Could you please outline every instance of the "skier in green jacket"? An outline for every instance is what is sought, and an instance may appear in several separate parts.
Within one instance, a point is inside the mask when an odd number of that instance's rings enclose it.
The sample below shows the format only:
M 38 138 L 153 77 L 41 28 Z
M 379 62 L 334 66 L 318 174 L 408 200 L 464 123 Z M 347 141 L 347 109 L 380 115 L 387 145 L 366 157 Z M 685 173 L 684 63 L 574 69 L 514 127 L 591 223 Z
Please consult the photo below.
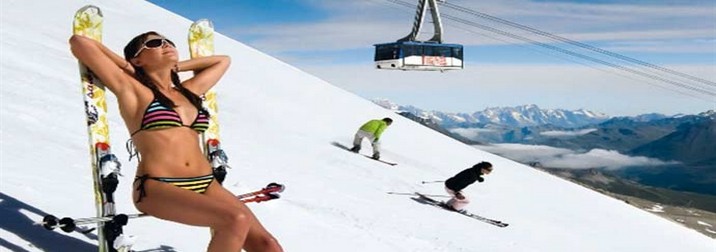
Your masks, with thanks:
M 356 153 L 360 151 L 363 138 L 370 140 L 373 148 L 373 153 L 372 158 L 378 160 L 380 157 L 380 144 L 379 139 L 383 132 L 388 126 L 392 124 L 393 120 L 387 117 L 381 120 L 377 119 L 371 120 L 362 125 L 358 131 L 356 132 L 353 144 L 353 148 L 350 150 Z

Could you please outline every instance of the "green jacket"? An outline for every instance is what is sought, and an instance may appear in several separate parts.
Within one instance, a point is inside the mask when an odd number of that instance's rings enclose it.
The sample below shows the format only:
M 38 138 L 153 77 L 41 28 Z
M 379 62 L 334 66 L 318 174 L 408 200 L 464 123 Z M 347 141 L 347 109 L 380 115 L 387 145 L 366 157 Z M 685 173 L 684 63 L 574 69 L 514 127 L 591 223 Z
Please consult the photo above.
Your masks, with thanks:
M 360 127 L 360 130 L 372 133 L 375 137 L 374 141 L 378 141 L 383 132 L 387 127 L 388 126 L 386 122 L 382 120 L 376 119 L 367 122 Z

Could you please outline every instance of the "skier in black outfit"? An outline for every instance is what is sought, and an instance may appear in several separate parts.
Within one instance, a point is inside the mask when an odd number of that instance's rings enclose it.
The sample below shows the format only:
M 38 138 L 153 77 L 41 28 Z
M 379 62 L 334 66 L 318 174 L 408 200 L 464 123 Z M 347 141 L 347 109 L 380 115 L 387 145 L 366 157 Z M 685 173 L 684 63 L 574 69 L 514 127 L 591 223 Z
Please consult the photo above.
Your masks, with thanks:
M 492 170 L 492 164 L 488 162 L 483 161 L 470 168 L 464 170 L 445 181 L 446 191 L 453 197 L 445 203 L 447 207 L 458 212 L 462 212 L 465 206 L 470 202 L 466 195 L 461 191 L 465 188 L 476 181 L 483 182 L 485 179 L 480 176 L 490 174 Z

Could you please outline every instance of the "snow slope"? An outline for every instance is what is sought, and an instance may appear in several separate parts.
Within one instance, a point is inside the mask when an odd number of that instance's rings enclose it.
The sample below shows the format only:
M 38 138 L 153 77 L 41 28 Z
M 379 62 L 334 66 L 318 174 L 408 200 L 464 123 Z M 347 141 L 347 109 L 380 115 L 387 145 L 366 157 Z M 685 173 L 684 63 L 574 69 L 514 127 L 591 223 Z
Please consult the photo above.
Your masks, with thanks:
M 716 242 L 701 234 L 621 202 L 506 159 L 469 147 L 430 130 L 225 36 L 217 36 L 216 51 L 233 57 L 233 65 L 218 87 L 223 140 L 233 168 L 224 185 L 237 194 L 261 187 L 274 181 L 288 185 L 282 199 L 250 206 L 261 221 L 279 240 L 287 251 L 691 251 L 715 251 Z M 32 224 L 46 215 L 85 217 L 94 216 L 86 132 L 76 64 L 67 44 L 72 16 L 75 10 L 90 3 L 101 7 L 105 15 L 105 42 L 111 48 L 118 52 L 132 36 L 148 30 L 157 30 L 175 41 L 184 41 L 190 21 L 144 1 L 36 1 L 2 0 L 0 20 L 0 248 L 16 251 L 90 251 L 95 248 L 92 234 L 50 232 Z M 442 180 L 483 159 L 492 162 L 496 169 L 484 182 L 465 189 L 473 200 L 469 211 L 510 222 L 510 226 L 502 229 L 415 202 L 410 196 L 390 194 L 418 191 L 433 194 L 445 194 L 440 184 L 419 184 L 424 180 Z M 202 251 L 209 240 L 209 229 L 187 226 L 151 218 L 131 220 L 125 231 L 138 237 L 136 249 L 140 251 Z M 338 149 L 330 144 L 333 140 L 348 144 L 358 126 L 366 120 L 392 116 L 396 122 L 384 134 L 384 159 L 401 163 L 392 167 Z M 124 166 L 117 197 L 119 213 L 135 213 L 130 196 L 136 162 L 128 162 L 123 146 L 129 135 L 118 114 L 115 99 L 109 98 L 112 143 Z M 186 43 L 178 43 L 182 58 L 188 57 Z

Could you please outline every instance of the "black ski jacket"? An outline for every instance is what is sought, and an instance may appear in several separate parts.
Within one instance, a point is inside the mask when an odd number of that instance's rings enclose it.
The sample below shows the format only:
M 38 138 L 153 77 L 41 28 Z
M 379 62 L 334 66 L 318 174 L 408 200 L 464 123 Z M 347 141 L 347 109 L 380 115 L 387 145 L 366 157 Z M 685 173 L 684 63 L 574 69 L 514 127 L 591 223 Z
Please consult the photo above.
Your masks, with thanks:
M 482 182 L 484 179 L 481 177 L 482 173 L 480 168 L 469 168 L 462 171 L 454 176 L 450 178 L 445 181 L 445 185 L 447 188 L 456 192 L 460 191 L 467 187 L 468 185 L 472 184 L 476 181 Z

